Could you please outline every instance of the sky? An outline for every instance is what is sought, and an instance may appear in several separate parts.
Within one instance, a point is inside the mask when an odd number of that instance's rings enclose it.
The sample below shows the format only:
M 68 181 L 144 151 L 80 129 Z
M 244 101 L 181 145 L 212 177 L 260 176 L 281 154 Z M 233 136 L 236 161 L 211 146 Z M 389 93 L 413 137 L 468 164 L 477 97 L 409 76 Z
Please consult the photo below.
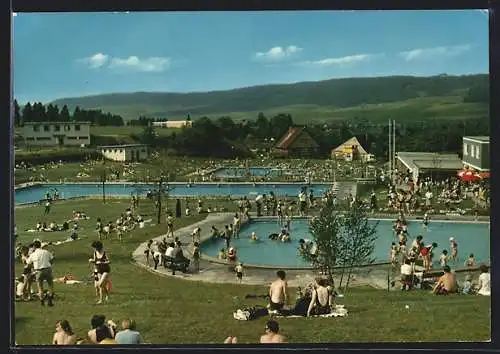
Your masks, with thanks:
M 247 12 L 176 12 L 40 13 L 13 13 L 12 64 L 14 97 L 21 103 L 37 101 L 46 102 L 59 98 L 121 92 L 186 92 L 224 90 L 266 84 L 324 80 L 333 78 L 402 75 L 427 76 L 443 74 L 454 75 L 489 73 L 488 14 L 484 10 L 423 11 L 331 11 Z

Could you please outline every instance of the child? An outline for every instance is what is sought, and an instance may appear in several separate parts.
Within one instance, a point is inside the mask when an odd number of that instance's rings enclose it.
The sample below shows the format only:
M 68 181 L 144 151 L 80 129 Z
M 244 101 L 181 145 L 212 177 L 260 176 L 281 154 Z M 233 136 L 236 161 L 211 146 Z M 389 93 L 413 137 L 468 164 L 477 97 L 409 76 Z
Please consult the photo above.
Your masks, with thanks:
M 472 280 L 472 278 L 470 274 L 466 276 L 463 287 L 462 292 L 465 296 L 466 295 L 472 294 L 473 290 L 471 278 Z
M 454 261 L 456 261 L 458 257 L 458 245 L 454 237 L 450 237 L 449 239 L 450 243 L 451 255 L 451 259 Z
M 448 252 L 445 248 L 445 250 L 443 250 L 441 255 L 440 256 L 440 265 L 444 267 L 445 266 L 446 266 L 449 260 Z
M 394 267 L 396 265 L 397 259 L 397 247 L 395 242 L 392 242 L 391 247 L 391 252 L 390 250 L 391 258 L 391 263 Z
M 291 230 L 291 216 L 288 214 L 286 214 L 285 218 L 286 228 L 288 231 L 289 233 Z
M 240 262 L 235 268 L 236 276 L 239 281 L 240 285 L 242 281 L 243 271 L 243 263 Z
M 465 266 L 469 268 L 473 268 L 477 265 L 476 264 L 474 257 L 474 254 L 471 253 L 469 256 L 469 257 L 465 262 Z

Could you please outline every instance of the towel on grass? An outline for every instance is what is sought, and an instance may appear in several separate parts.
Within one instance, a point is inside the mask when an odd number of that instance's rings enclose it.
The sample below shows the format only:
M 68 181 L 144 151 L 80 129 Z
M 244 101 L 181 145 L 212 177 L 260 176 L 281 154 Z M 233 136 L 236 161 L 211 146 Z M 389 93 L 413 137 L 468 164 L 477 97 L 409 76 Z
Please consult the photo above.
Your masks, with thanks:
M 348 311 L 341 305 L 337 305 L 333 311 L 331 313 L 327 314 L 319 315 L 314 315 L 310 317 L 320 317 L 324 318 L 339 317 L 347 317 L 348 315 Z M 278 315 L 275 317 L 280 318 L 304 318 L 304 316 L 297 315 L 293 315 L 287 316 Z

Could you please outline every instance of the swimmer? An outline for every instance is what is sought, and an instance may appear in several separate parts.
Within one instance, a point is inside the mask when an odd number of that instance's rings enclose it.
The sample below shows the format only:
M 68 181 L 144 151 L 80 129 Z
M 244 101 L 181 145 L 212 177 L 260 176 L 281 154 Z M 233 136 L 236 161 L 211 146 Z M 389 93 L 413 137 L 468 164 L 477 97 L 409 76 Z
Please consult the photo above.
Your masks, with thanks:
M 268 238 L 272 240 L 277 240 L 279 236 L 277 233 L 272 233 L 270 234 L 269 234 Z
M 397 246 L 395 242 L 392 242 L 391 247 L 390 253 L 391 257 L 391 263 L 393 266 L 396 265 L 397 261 Z
M 425 213 L 423 220 L 422 226 L 423 228 L 427 228 L 429 223 L 430 219 L 427 213 Z
M 284 242 L 290 242 L 290 236 L 288 232 L 286 232 L 284 236 L 283 234 L 281 241 Z
M 250 240 L 253 241 L 257 241 L 258 239 L 258 238 L 255 232 L 252 232 L 251 237 L 250 235 Z

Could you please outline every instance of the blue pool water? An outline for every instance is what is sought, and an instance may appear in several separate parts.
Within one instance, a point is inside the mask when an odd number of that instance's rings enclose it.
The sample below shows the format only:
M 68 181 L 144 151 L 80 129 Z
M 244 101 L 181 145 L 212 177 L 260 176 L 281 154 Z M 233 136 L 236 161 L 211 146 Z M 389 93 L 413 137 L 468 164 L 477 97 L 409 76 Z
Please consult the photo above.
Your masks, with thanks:
M 252 176 L 261 177 L 271 176 L 272 177 L 277 177 L 285 175 L 295 175 L 301 173 L 305 172 L 297 169 L 289 170 L 290 169 L 284 170 L 275 168 L 267 167 L 249 167 L 248 170 Z M 221 168 L 214 172 L 217 177 L 245 177 L 247 174 L 247 169 L 243 168 Z
M 253 185 L 248 183 L 234 184 L 194 184 L 190 187 L 186 184 L 178 183 L 169 185 L 169 195 L 173 197 L 200 196 L 222 196 L 241 197 L 246 196 L 251 197 L 260 194 L 268 194 L 272 190 L 276 196 L 297 196 L 303 184 L 259 184 Z M 15 204 L 22 204 L 36 202 L 44 198 L 47 192 L 53 194 L 54 189 L 57 189 L 60 197 L 65 199 L 69 198 L 87 196 L 98 196 L 102 195 L 102 185 L 99 183 L 83 183 L 79 184 L 45 184 L 19 189 L 15 191 Z M 133 193 L 145 196 L 148 190 L 157 191 L 157 185 L 151 184 L 122 184 L 108 183 L 104 186 L 106 195 L 115 196 L 129 196 Z M 329 184 L 318 184 L 310 186 L 316 196 L 321 196 L 325 190 L 331 189 Z
M 298 242 L 300 238 L 308 239 L 312 238 L 308 230 L 308 221 L 304 219 L 292 220 L 291 243 L 284 243 L 267 239 L 270 233 L 278 233 L 280 229 L 275 221 L 255 221 L 243 227 L 239 239 L 233 239 L 231 245 L 237 249 L 238 256 L 241 262 L 249 264 L 256 264 L 287 267 L 306 267 L 311 266 L 297 255 Z M 421 227 L 421 222 L 409 222 L 409 247 L 415 237 L 420 233 L 424 238 L 425 244 L 434 242 L 438 244 L 434 259 L 437 260 L 443 249 L 449 250 L 449 237 L 454 236 L 458 244 L 459 260 L 455 266 L 462 267 L 465 260 L 470 253 L 474 254 L 477 262 L 490 260 L 490 236 L 489 223 L 469 223 L 431 222 L 427 231 Z M 378 236 L 373 256 L 377 261 L 388 261 L 391 242 L 395 241 L 392 230 L 392 222 L 388 220 L 380 220 L 377 228 Z M 203 242 L 200 248 L 202 253 L 212 257 L 216 257 L 221 248 L 225 247 L 225 242 L 221 240 Z M 251 243 L 248 236 L 255 231 L 259 239 L 259 243 Z

